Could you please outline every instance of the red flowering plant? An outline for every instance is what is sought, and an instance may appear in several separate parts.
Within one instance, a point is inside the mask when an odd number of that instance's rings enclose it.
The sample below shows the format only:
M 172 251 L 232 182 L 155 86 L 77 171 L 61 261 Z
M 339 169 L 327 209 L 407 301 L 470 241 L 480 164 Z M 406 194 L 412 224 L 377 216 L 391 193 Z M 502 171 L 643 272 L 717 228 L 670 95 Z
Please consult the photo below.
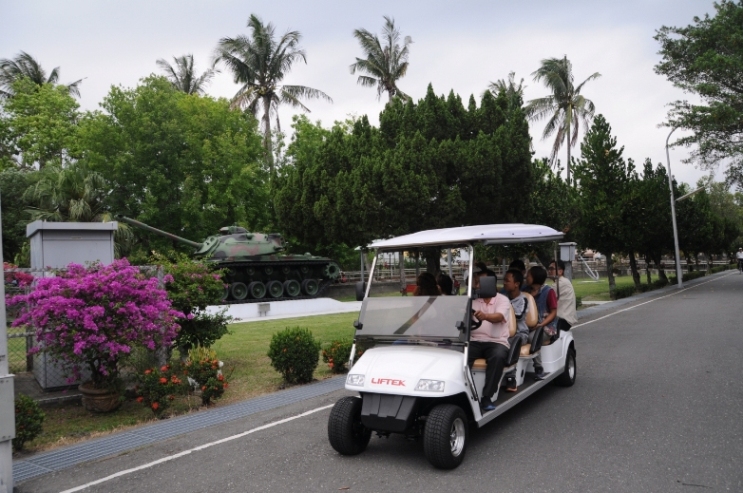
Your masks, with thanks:
M 142 346 L 149 350 L 171 345 L 179 328 L 177 321 L 183 314 L 173 309 L 164 289 L 158 288 L 158 278 L 146 278 L 136 267 L 130 266 L 125 258 L 108 265 L 93 264 L 86 267 L 73 263 L 55 277 L 39 278 L 34 290 L 28 294 L 11 297 L 9 305 L 20 305 L 20 315 L 13 321 L 13 326 L 29 325 L 35 330 L 36 344 L 29 353 L 43 351 L 69 367 L 73 374 L 69 380 L 79 379 L 83 368 L 88 368 L 94 388 L 102 389 L 119 389 L 119 359 L 130 353 L 135 346 Z
M 19 287 L 20 288 L 30 286 L 34 279 L 34 276 L 25 271 L 19 270 L 17 266 L 11 263 L 3 262 L 4 278 L 5 284 L 15 287 Z
M 228 386 L 228 382 L 220 370 L 220 362 L 216 359 L 204 358 L 192 361 L 189 361 L 185 364 L 186 372 L 197 384 L 201 392 L 202 404 L 209 405 L 212 399 L 220 398 L 224 394 L 225 390 Z
M 332 341 L 328 347 L 322 349 L 322 357 L 324 362 L 327 363 L 332 373 L 342 373 L 346 371 L 346 363 L 348 363 L 350 359 L 350 355 L 354 341 L 348 339 Z M 358 346 L 354 357 L 357 359 L 363 354 L 363 350 Z
M 165 365 L 160 368 L 151 368 L 136 376 L 136 382 L 135 391 L 137 395 L 136 400 L 152 410 L 157 417 L 161 417 L 162 413 L 170 407 L 170 403 L 175 399 L 175 395 L 187 392 L 187 384 L 179 377 L 179 371 L 169 365 Z

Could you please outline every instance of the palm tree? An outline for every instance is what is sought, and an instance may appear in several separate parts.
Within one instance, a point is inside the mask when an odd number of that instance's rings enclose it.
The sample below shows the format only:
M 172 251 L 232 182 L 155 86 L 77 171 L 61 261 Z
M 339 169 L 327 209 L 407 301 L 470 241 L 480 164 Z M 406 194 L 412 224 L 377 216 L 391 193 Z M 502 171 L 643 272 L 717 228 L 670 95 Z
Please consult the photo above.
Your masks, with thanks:
M 54 68 L 47 78 L 45 70 L 41 66 L 32 56 L 25 52 L 21 51 L 14 59 L 0 59 L 0 97 L 13 97 L 13 84 L 18 80 L 25 77 L 31 79 L 36 85 L 50 84 L 57 85 L 60 71 L 59 67 Z M 82 78 L 70 84 L 66 84 L 70 94 L 79 97 L 79 85 L 82 81 Z
M 40 219 L 48 221 L 63 222 L 105 222 L 113 219 L 105 204 L 107 195 L 108 185 L 104 177 L 78 161 L 65 168 L 56 167 L 46 167 L 40 173 L 37 181 L 24 192 L 23 201 L 28 207 L 25 212 L 34 220 Z M 118 228 L 114 233 L 115 256 L 120 257 L 126 254 L 131 248 L 134 236 L 131 230 L 126 224 L 119 222 Z
M 206 87 L 214 76 L 216 72 L 212 69 L 206 70 L 202 75 L 197 77 L 194 67 L 194 61 L 192 53 L 179 57 L 172 57 L 175 63 L 175 67 L 170 65 L 166 60 L 162 59 L 157 60 L 157 64 L 165 73 L 174 88 L 187 94 L 192 94 L 203 95 Z
M 498 81 L 490 83 L 487 89 L 496 97 L 500 91 L 505 91 L 510 108 L 521 107 L 523 103 L 523 95 L 525 87 L 523 78 L 519 81 L 518 86 L 515 82 L 515 72 L 510 72 L 508 76 L 508 80 L 500 79 Z
M 235 83 L 242 84 L 232 101 L 232 106 L 250 110 L 254 114 L 263 113 L 264 147 L 272 176 L 274 168 L 271 134 L 271 115 L 276 114 L 276 129 L 281 132 L 278 108 L 282 103 L 300 108 L 306 112 L 310 111 L 300 99 L 322 98 L 332 103 L 332 98 L 320 90 L 300 85 L 280 85 L 294 63 L 301 60 L 306 63 L 306 54 L 298 45 L 302 35 L 297 31 L 289 31 L 276 41 L 275 36 L 275 28 L 271 23 L 265 24 L 253 13 L 246 24 L 251 30 L 251 37 L 239 36 L 235 38 L 221 38 L 214 56 L 214 64 L 223 63 L 232 71 Z
M 542 60 L 540 69 L 531 74 L 537 82 L 544 81 L 545 86 L 553 93 L 549 96 L 532 100 L 526 106 L 527 116 L 534 121 L 549 117 L 543 133 L 543 140 L 556 132 L 556 136 L 551 155 L 552 164 L 556 161 L 557 154 L 564 141 L 567 145 L 567 181 L 570 182 L 570 150 L 578 141 L 578 135 L 581 119 L 587 129 L 594 115 L 595 105 L 579 93 L 587 82 L 602 76 L 597 72 L 591 75 L 579 85 L 575 86 L 571 63 L 566 56 L 562 59 L 554 58 Z
M 368 74 L 358 76 L 357 83 L 363 86 L 370 87 L 377 86 L 378 99 L 383 92 L 387 91 L 390 102 L 394 96 L 409 100 L 409 96 L 402 92 L 397 86 L 397 81 L 406 75 L 408 67 L 409 45 L 413 42 L 410 36 L 404 37 L 402 47 L 400 43 L 401 33 L 394 23 L 394 19 L 384 16 L 385 22 L 382 35 L 385 45 L 383 46 L 378 37 L 364 29 L 354 29 L 354 37 L 358 40 L 365 55 L 365 59 L 356 58 L 356 62 L 349 67 L 352 75 L 357 71 Z

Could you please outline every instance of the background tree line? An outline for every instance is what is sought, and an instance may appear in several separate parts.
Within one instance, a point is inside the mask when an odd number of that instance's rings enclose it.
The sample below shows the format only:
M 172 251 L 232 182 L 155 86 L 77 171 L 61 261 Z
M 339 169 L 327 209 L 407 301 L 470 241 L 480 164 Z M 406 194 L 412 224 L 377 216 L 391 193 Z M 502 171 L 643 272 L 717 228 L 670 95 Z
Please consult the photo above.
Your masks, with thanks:
M 351 73 L 362 72 L 357 81 L 389 96 L 376 128 L 365 116 L 325 128 L 303 116 L 294 118 L 292 142 L 283 148 L 278 118 L 272 128 L 271 117 L 282 103 L 308 111 L 301 99 L 330 97 L 315 88 L 280 84 L 294 62 L 307 61 L 296 30 L 277 37 L 273 26 L 252 15 L 248 22 L 249 34 L 219 40 L 212 63 L 227 66 L 240 86 L 233 100 L 217 100 L 204 93 L 213 69 L 197 75 L 191 55 L 156 62 L 167 77 L 148 76 L 133 88 L 112 87 L 98 111 L 80 112 L 76 99 L 81 81 L 61 86 L 57 67 L 48 75 L 27 52 L 0 62 L 0 186 L 3 198 L 3 254 L 10 259 L 24 251 L 26 221 L 37 218 L 52 220 L 101 220 L 119 212 L 185 237 L 200 240 L 226 224 L 238 223 L 252 230 L 279 230 L 289 238 L 291 249 L 351 259 L 353 248 L 375 238 L 431 228 L 498 222 L 533 222 L 551 225 L 585 247 L 628 256 L 638 283 L 637 256 L 659 265 L 663 254 L 672 251 L 666 169 L 647 160 L 639 170 L 623 153 L 603 116 L 593 119 L 595 107 L 581 92 L 598 72 L 576 85 L 568 57 L 544 59 L 532 76 L 548 88 L 548 96 L 524 103 L 522 87 L 513 76 L 491 84 L 478 101 L 471 95 L 466 104 L 454 91 L 439 97 L 430 85 L 424 98 L 415 102 L 397 86 L 407 70 L 411 40 L 386 16 L 381 38 L 361 28 L 353 32 L 364 53 L 351 67 Z M 708 99 L 709 108 L 675 104 L 668 124 L 694 130 L 701 157 L 737 156 L 739 129 L 730 123 L 740 116 L 735 82 L 725 78 L 741 59 L 741 49 L 717 42 L 726 26 L 735 31 L 743 4 L 722 1 L 716 17 L 699 20 L 687 28 L 660 28 L 658 36 L 664 60 L 656 69 L 677 84 Z M 725 185 L 705 180 L 705 190 L 677 205 L 681 247 L 688 260 L 736 248 L 740 243 L 741 195 L 729 193 Z M 175 243 L 138 232 L 119 235 L 119 254 L 141 257 L 151 250 L 181 248 Z M 551 159 L 533 159 L 527 119 L 547 119 L 543 137 L 556 134 Z M 556 152 L 566 143 L 567 151 L 577 144 L 581 121 L 586 129 L 579 158 L 569 157 L 564 165 L 575 173 L 563 180 Z M 726 115 L 724 135 L 715 126 L 714 110 Z M 707 63 L 715 49 L 726 63 Z M 674 184 L 677 197 L 690 187 Z M 727 178 L 734 183 L 735 165 Z M 683 44 L 671 34 L 685 35 Z

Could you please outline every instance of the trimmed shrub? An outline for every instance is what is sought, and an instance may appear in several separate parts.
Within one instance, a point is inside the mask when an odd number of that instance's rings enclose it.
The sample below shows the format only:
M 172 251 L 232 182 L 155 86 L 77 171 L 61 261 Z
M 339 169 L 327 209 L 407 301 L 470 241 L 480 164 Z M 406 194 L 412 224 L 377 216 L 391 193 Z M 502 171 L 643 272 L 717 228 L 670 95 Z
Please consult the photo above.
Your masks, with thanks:
M 634 285 L 630 286 L 616 287 L 612 295 L 612 299 L 616 300 L 628 297 L 633 295 L 636 291 Z
M 710 268 L 710 274 L 718 273 L 727 270 L 731 268 L 733 268 L 732 264 L 725 264 L 727 265 L 722 265 Z
M 662 279 L 658 279 L 652 282 L 652 287 L 653 285 L 654 289 L 658 289 L 666 286 L 670 283 L 666 280 Z
M 45 415 L 36 401 L 29 397 L 23 394 L 19 394 L 15 401 L 15 415 L 16 437 L 12 439 L 12 447 L 14 451 L 20 451 L 26 442 L 30 441 L 37 437 L 42 432 Z
M 349 360 L 353 344 L 353 340 L 348 339 L 348 340 L 333 340 L 328 347 L 322 350 L 322 360 L 326 363 L 333 373 L 343 373 L 346 369 L 346 364 Z
M 201 359 L 192 359 L 186 363 L 186 371 L 189 376 L 198 383 L 201 393 L 202 405 L 209 405 L 213 399 L 218 399 L 224 394 L 225 390 L 228 386 L 228 383 L 220 369 L 221 363 L 218 359 L 203 358 Z
M 319 363 L 319 353 L 321 346 L 320 342 L 314 338 L 310 330 L 306 328 L 295 327 L 286 329 L 273 334 L 268 353 L 272 367 L 281 373 L 286 383 L 306 383 L 312 380 L 314 371 Z
M 578 296 L 576 298 L 576 308 L 579 307 L 581 307 L 583 305 L 582 301 L 582 297 Z
M 152 410 L 156 417 L 160 417 L 174 399 L 176 394 L 184 394 L 186 390 L 186 386 L 178 375 L 178 371 L 174 369 L 169 365 L 165 365 L 160 368 L 149 368 L 137 375 L 137 384 L 135 388 L 137 395 L 136 400 Z

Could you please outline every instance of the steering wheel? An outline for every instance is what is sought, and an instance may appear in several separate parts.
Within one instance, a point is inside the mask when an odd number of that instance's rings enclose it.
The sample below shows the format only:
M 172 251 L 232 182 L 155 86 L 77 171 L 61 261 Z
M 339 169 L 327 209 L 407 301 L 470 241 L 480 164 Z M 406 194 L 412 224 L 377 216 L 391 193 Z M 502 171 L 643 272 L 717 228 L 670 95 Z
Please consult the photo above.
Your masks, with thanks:
M 475 330 L 479 328 L 482 324 L 482 320 L 479 320 L 473 317 L 476 312 L 473 308 L 471 311 L 472 313 L 472 317 L 471 328 Z

